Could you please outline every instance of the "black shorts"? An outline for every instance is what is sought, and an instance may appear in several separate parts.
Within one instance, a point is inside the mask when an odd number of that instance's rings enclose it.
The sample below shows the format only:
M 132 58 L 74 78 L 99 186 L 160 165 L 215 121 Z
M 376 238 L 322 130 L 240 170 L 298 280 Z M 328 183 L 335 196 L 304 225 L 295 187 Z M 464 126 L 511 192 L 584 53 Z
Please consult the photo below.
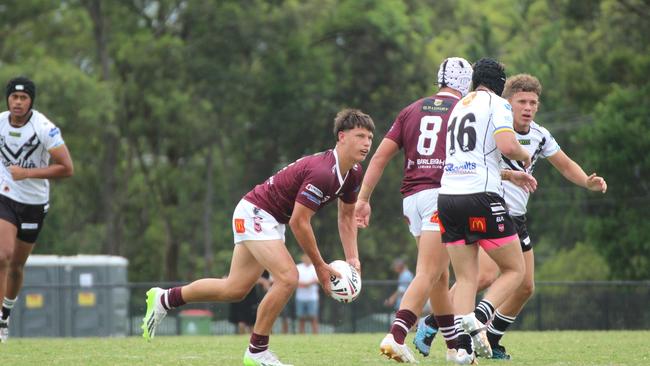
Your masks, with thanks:
M 526 223 L 527 219 L 525 215 L 519 216 L 512 216 L 513 221 L 514 221 L 517 233 L 520 239 L 521 247 L 523 253 L 532 249 L 532 241 L 527 230 Z
M 13 224 L 18 228 L 17 235 L 18 239 L 27 243 L 35 243 L 42 228 L 43 222 L 46 215 L 49 204 L 42 204 L 38 205 L 26 204 L 15 201 L 3 195 L 0 195 L 0 218 Z
M 494 249 L 516 238 L 517 232 L 512 218 L 507 212 L 507 207 L 502 197 L 494 193 L 485 192 L 465 195 L 450 195 L 440 194 L 438 200 L 438 210 L 441 226 L 442 242 L 448 245 L 457 245 L 478 243 L 486 250 Z

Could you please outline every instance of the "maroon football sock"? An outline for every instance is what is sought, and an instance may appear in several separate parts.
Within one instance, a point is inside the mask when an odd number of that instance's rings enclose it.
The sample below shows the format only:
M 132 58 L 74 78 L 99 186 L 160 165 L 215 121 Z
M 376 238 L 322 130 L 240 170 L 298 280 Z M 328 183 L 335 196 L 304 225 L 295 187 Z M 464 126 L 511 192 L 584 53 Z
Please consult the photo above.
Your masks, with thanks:
M 403 309 L 405 310 L 400 310 L 396 313 L 396 317 L 392 325 L 390 332 L 393 336 L 395 340 L 398 344 L 404 344 L 404 340 L 410 328 L 414 325 L 417 320 L 417 316 L 409 310 Z

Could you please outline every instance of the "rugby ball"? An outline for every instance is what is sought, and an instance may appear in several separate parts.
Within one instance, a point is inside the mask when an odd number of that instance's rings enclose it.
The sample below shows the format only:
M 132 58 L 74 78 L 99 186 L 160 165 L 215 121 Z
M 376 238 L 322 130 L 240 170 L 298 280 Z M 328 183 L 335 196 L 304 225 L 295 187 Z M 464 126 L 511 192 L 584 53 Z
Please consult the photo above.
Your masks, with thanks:
M 340 278 L 331 275 L 330 279 L 331 297 L 340 302 L 347 303 L 354 301 L 359 295 L 362 287 L 360 275 L 354 267 L 345 261 L 340 260 L 336 260 L 329 264 L 331 267 L 341 274 Z

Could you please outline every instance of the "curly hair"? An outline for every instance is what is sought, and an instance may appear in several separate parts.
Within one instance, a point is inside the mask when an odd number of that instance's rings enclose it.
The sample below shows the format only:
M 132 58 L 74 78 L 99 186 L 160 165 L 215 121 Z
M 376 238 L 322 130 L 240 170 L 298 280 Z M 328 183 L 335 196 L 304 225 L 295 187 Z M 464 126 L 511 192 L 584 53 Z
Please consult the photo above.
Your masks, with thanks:
M 515 94 L 519 92 L 532 92 L 536 94 L 540 98 L 542 91 L 542 86 L 538 79 L 532 75 L 526 74 L 518 74 L 507 79 L 503 93 L 503 97 L 507 99 L 511 97 Z

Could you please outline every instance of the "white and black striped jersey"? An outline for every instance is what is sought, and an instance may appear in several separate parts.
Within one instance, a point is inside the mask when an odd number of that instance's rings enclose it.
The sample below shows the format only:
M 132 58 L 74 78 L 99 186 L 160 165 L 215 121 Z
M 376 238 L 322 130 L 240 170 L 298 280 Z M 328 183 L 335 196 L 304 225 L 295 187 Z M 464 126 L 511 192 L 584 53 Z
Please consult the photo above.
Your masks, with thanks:
M 470 93 L 456 104 L 449 118 L 446 140 L 446 160 L 440 188 L 440 194 L 469 194 L 485 192 L 492 192 L 503 196 L 503 190 L 500 173 L 501 153 L 497 150 L 494 135 L 506 131 L 513 131 L 513 123 L 512 108 L 508 101 L 490 92 L 481 90 Z
M 502 168 L 505 169 L 524 171 L 532 175 L 536 164 L 540 158 L 548 158 L 562 149 L 547 129 L 532 121 L 528 133 L 523 134 L 515 131 L 517 140 L 529 153 L 531 157 L 531 165 L 526 171 L 521 162 L 510 160 L 502 155 Z M 525 214 L 528 200 L 530 195 L 521 188 L 508 181 L 504 181 L 505 196 L 504 197 L 509 209 L 509 213 L 514 216 L 520 216 Z
M 60 131 L 47 117 L 35 110 L 32 110 L 32 116 L 26 124 L 20 127 L 13 127 L 9 122 L 9 111 L 0 113 L 0 159 L 2 163 L 0 170 L 0 194 L 22 203 L 29 204 L 46 204 L 49 200 L 49 183 L 47 179 L 26 179 L 18 181 L 13 180 L 8 170 L 9 165 L 16 165 L 26 168 L 40 168 L 49 166 L 50 155 L 49 150 L 65 144 Z

